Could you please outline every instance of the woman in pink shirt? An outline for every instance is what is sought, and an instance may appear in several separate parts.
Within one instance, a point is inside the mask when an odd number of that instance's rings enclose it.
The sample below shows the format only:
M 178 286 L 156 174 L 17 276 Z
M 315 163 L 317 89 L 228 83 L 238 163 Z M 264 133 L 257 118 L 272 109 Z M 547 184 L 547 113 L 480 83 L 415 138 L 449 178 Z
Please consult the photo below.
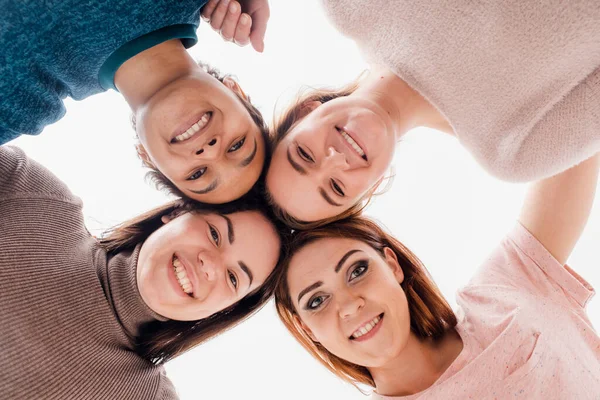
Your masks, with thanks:
M 458 291 L 456 313 L 452 310 L 417 257 L 373 222 L 363 217 L 346 219 L 309 231 L 301 231 L 294 239 L 290 254 L 283 264 L 283 279 L 276 292 L 277 310 L 286 327 L 311 354 L 331 371 L 351 384 L 371 386 L 377 398 L 428 399 L 504 399 L 516 397 L 530 399 L 597 399 L 600 392 L 600 340 L 585 312 L 585 306 L 594 293 L 593 287 L 565 264 L 587 221 L 597 184 L 600 159 L 599 154 L 571 169 L 533 185 L 526 198 L 518 223 L 481 266 L 467 285 Z

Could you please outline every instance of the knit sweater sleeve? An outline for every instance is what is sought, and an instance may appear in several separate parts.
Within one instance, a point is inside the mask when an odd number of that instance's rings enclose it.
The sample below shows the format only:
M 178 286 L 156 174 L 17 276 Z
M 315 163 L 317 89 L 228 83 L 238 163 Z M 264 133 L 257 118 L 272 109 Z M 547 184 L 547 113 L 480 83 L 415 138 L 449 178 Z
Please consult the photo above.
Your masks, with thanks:
M 587 159 L 600 151 L 600 67 L 595 71 L 544 114 L 530 129 L 518 135 L 504 137 L 501 132 L 479 141 L 483 143 L 487 142 L 487 147 L 475 156 L 485 169 L 493 175 L 503 180 L 521 182 L 546 178 L 557 174 Z
M 163 368 L 160 374 L 160 381 L 158 389 L 156 393 L 155 400 L 179 400 L 179 396 L 177 395 L 176 390 L 170 379 L 166 376 L 166 372 Z
M 0 146 L 0 201 L 23 197 L 44 197 L 51 198 L 72 203 L 78 203 L 81 201 L 72 194 L 66 185 L 47 169 L 35 161 L 27 157 L 23 150 L 16 147 L 6 146 Z

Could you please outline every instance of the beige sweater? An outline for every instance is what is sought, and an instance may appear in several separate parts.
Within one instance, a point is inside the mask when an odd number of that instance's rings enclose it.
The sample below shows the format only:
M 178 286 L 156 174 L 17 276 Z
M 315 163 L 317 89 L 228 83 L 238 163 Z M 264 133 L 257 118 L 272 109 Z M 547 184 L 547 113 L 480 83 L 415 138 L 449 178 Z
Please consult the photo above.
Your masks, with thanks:
M 446 116 L 460 141 L 487 171 L 503 180 L 520 181 L 536 180 L 556 174 L 586 159 L 600 150 L 600 1 L 596 0 L 451 0 L 399 1 L 322 0 L 325 10 L 334 25 L 357 43 L 369 61 L 387 66 L 426 98 Z
M 86 229 L 83 222 L 81 201 L 70 193 L 66 186 L 42 166 L 27 158 L 20 149 L 0 145 L 0 321 L 0 358 L 2 369 L 0 376 L 0 399 L 54 399 L 58 400 L 81 399 L 123 400 L 128 399 L 177 399 L 176 394 L 162 367 L 153 365 L 132 351 L 133 340 L 141 323 L 160 318 L 144 304 L 137 289 L 135 268 L 140 245 L 132 252 L 109 258 Z

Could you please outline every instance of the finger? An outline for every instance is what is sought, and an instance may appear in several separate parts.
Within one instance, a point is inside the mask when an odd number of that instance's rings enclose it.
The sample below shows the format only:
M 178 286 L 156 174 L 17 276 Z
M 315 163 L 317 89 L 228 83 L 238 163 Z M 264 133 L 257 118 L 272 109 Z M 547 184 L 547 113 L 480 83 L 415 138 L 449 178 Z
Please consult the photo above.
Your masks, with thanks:
M 218 31 L 221 29 L 225 16 L 227 12 L 230 0 L 221 0 L 215 9 L 211 16 L 210 23 L 213 29 Z
M 250 35 L 250 40 L 254 49 L 257 51 L 262 53 L 264 50 L 264 39 L 267 27 L 267 23 L 270 16 L 270 12 L 268 6 L 256 11 L 252 16 L 252 27 Z
M 219 2 L 219 0 L 211 0 L 202 8 L 202 12 L 201 14 L 203 19 L 207 20 L 205 21 L 210 21 L 212 15 L 216 7 Z
M 228 10 L 223 22 L 221 29 L 221 36 L 226 40 L 232 40 L 234 36 L 238 22 L 240 18 L 241 8 L 240 4 L 236 1 L 231 1 L 229 5 Z
M 235 32 L 234 37 L 235 43 L 241 46 L 246 46 L 250 41 L 250 37 L 249 39 L 252 23 L 252 19 L 248 14 L 244 13 L 240 16 Z

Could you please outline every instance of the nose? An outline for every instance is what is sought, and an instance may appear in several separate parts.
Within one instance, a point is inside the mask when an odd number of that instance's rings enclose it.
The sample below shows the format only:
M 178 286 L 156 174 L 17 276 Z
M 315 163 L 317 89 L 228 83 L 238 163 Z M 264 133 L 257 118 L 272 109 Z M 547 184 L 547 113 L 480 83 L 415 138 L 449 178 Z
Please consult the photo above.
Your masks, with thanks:
M 198 260 L 200 268 L 200 272 L 204 275 L 207 281 L 212 282 L 216 281 L 219 275 L 221 269 L 221 264 L 219 258 L 215 255 L 206 252 L 202 252 L 198 254 Z
M 329 147 L 326 152 L 326 155 L 323 160 L 322 164 L 325 169 L 339 169 L 344 170 L 348 168 L 349 166 L 347 162 L 346 158 L 344 154 L 339 152 L 333 147 Z
M 219 157 L 220 153 L 221 143 L 221 139 L 215 136 L 210 139 L 201 146 L 195 153 L 196 155 L 201 157 L 206 160 L 213 160 Z
M 363 297 L 349 292 L 347 293 L 338 293 L 339 309 L 339 314 L 342 319 L 348 318 L 354 315 L 363 308 L 365 303 Z

